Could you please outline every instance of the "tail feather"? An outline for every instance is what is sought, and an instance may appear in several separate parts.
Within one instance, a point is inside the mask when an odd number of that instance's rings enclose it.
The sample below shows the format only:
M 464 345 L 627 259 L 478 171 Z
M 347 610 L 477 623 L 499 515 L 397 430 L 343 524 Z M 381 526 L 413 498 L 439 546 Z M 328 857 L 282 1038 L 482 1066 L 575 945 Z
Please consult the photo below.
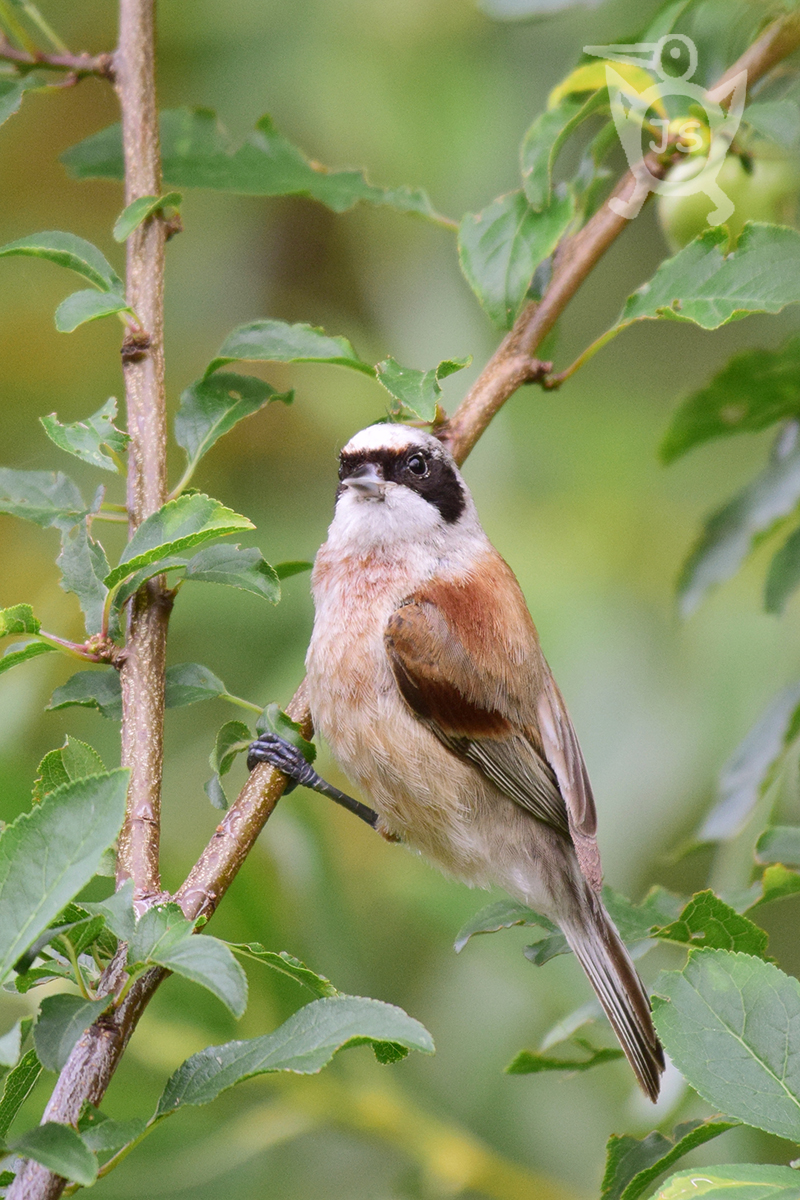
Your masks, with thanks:
M 657 1099 L 660 1088 L 660 1077 L 665 1067 L 663 1051 L 652 1022 L 649 999 L 631 959 L 613 923 L 597 897 L 587 889 L 587 903 L 582 909 L 583 922 L 562 922 L 563 933 L 591 983 L 642 1088 L 654 1103 Z

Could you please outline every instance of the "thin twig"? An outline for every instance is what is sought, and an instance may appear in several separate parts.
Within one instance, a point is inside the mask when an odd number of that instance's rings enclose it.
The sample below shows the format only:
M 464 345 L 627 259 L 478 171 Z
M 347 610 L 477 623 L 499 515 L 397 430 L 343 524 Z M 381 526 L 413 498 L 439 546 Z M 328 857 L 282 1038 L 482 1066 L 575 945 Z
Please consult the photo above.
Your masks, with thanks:
M 85 53 L 79 54 L 30 52 L 16 47 L 0 34 L 0 59 L 15 63 L 23 74 L 35 69 L 42 68 L 68 72 L 78 79 L 90 76 L 95 76 L 113 81 L 115 74 L 114 55 L 107 53 L 94 56 Z
M 501 405 L 524 383 L 545 377 L 547 366 L 534 359 L 536 348 L 603 254 L 628 223 L 605 207 L 559 253 L 551 282 L 542 301 L 525 309 L 442 433 L 462 463 Z M 187 917 L 212 914 L 247 856 L 285 788 L 285 776 L 267 765 L 256 766 L 235 803 L 231 806 L 177 895 Z M 155 968 L 136 981 L 119 1007 L 108 1012 L 81 1036 L 59 1078 L 43 1119 L 75 1124 L 85 1101 L 99 1105 L 134 1027 L 166 972 Z M 800 44 L 800 15 L 789 16 L 773 24 L 726 74 L 725 79 L 747 66 L 751 84 Z M 66 1181 L 27 1161 L 9 1191 L 8 1200 L 57 1200 Z M 311 724 L 303 682 L 287 710 L 303 727 L 304 736 L 311 736 Z M 118 989 L 122 985 L 123 956 L 109 967 L 99 993 Z M 629 172 L 614 192 L 624 198 L 631 193 L 633 181 Z M 152 0 L 121 0 L 122 8 L 151 8 Z M 148 194 L 160 194 L 160 186 L 151 186 Z M 157 611 L 157 603 L 144 611 Z M 132 504 L 133 513 L 143 511 Z

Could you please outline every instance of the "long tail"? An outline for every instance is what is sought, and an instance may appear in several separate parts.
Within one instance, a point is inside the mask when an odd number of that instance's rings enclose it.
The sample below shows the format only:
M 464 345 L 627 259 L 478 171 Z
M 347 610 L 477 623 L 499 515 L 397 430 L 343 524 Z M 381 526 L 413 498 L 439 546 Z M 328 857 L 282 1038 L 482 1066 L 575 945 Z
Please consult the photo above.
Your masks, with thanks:
M 580 921 L 561 922 L 562 931 L 591 983 L 643 1090 L 654 1103 L 657 1099 L 660 1088 L 660 1078 L 665 1066 L 663 1050 L 652 1021 L 649 999 L 631 959 L 614 925 L 597 895 L 587 886 Z

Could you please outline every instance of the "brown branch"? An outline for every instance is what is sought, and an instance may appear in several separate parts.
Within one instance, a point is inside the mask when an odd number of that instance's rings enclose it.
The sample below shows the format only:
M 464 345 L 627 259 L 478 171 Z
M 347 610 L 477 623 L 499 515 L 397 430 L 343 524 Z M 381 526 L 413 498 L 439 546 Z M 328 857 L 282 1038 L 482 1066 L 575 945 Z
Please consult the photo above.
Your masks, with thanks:
M 0 59 L 14 63 L 19 67 L 21 73 L 26 74 L 31 70 L 42 68 L 64 71 L 75 77 L 75 80 L 89 76 L 95 76 L 113 81 L 115 74 L 114 56 L 108 53 L 92 56 L 86 53 L 78 54 L 29 52 L 14 46 L 0 34 Z
M 132 602 L 126 644 L 127 654 L 121 669 L 123 712 L 122 735 L 122 763 L 132 769 L 127 812 L 120 839 L 117 874 L 118 882 L 132 877 L 136 899 L 141 901 L 160 893 L 159 852 L 161 782 L 163 757 L 164 693 L 167 628 L 172 602 L 161 577 L 146 583 Z M 158 213 L 137 228 L 127 241 L 127 299 L 143 327 L 124 341 L 122 353 L 130 443 L 127 504 L 131 531 L 166 502 L 166 417 L 163 346 L 163 287 L 165 228 Z M 116 55 L 117 88 L 122 118 L 126 205 L 144 195 L 158 195 L 162 190 L 155 78 L 155 0 L 120 0 L 119 48 Z
M 535 360 L 535 351 L 581 284 L 627 224 L 605 205 L 560 251 L 550 285 L 540 303 L 527 306 L 441 434 L 462 463 L 497 411 L 522 383 L 543 379 L 549 365 Z M 156 221 L 157 237 L 146 224 L 136 242 L 141 260 L 128 265 L 141 283 L 148 278 L 155 296 L 141 296 L 135 306 L 154 343 L 143 352 L 132 348 L 131 362 L 148 364 L 126 379 L 133 393 L 138 458 L 131 507 L 139 520 L 161 502 L 164 484 L 153 450 L 164 443 L 161 377 L 160 269 L 154 269 L 163 254 L 163 228 Z M 284 791 L 285 777 L 264 764 L 253 771 L 176 896 L 188 917 L 213 914 Z M 135 1025 L 166 973 L 156 968 L 136 982 L 123 1003 L 87 1030 L 74 1048 L 52 1095 L 44 1119 L 76 1124 L 84 1100 L 99 1104 Z M 725 75 L 724 79 L 747 66 L 751 84 L 800 44 L 800 15 L 776 21 Z M 9 1200 L 57 1200 L 66 1182 L 33 1162 L 26 1162 L 9 1192 Z M 151 653 L 151 666 L 163 668 L 158 639 L 153 637 L 156 653 L 150 651 L 144 635 L 166 629 L 166 615 L 158 587 L 141 602 L 132 622 L 140 654 Z M 126 157 L 145 151 L 156 174 L 128 195 L 160 194 L 154 128 L 145 117 L 125 134 Z M 145 739 L 151 735 L 145 722 L 147 700 L 136 695 L 132 674 L 126 682 L 123 668 L 123 688 L 128 688 L 127 710 Z M 141 852 L 149 865 L 152 844 L 129 823 L 127 862 L 137 864 Z M 151 762 L 160 779 L 160 732 L 143 752 L 133 744 L 129 751 L 133 763 Z M 304 682 L 295 694 L 287 712 L 312 734 Z M 153 0 L 121 0 L 121 8 L 142 18 L 151 17 Z M 123 964 L 114 962 L 107 972 L 106 989 L 113 990 Z M 633 178 L 628 172 L 613 193 L 626 198 L 632 190 Z M 146 413 L 141 405 L 146 395 L 152 395 L 156 413 Z M 154 104 L 152 81 L 140 62 L 140 68 Z M 148 686 L 145 670 L 137 686 Z M 141 31 L 147 19 L 133 24 Z M 153 793 L 141 792 L 143 801 Z

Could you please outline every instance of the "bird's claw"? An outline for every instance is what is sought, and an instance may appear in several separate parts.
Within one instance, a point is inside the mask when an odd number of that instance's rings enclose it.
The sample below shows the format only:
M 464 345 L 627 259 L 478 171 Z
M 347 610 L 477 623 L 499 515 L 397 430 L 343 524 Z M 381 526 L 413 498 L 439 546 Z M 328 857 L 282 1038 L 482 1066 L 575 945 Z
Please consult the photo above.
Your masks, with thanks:
M 297 784 L 308 786 L 316 777 L 316 773 L 297 748 L 277 734 L 267 732 L 262 734 L 250 745 L 247 760 L 247 768 L 251 771 L 260 763 L 267 763 L 286 775 L 289 782 L 284 794 L 290 793 Z

